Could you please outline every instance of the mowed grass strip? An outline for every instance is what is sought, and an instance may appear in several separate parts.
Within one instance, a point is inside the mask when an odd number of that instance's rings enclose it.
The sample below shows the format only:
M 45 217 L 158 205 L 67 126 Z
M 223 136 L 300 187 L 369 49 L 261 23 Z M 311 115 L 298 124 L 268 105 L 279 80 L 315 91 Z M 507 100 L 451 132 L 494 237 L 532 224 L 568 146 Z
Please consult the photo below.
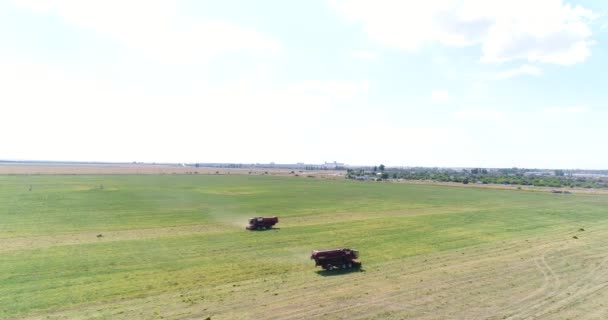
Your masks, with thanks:
M 588 227 L 605 221 L 608 197 L 599 195 L 557 195 L 549 193 L 343 181 L 283 177 L 162 175 L 158 176 L 0 176 L 0 241 L 23 241 L 29 237 L 51 237 L 74 233 L 123 231 L 182 226 L 208 225 L 213 229 L 184 235 L 160 234 L 154 238 L 113 239 L 108 236 L 79 244 L 55 245 L 44 248 L 26 248 L 0 253 L 0 317 L 5 318 L 99 303 L 203 288 L 209 303 L 219 303 L 227 297 L 225 291 L 215 288 L 247 282 L 255 290 L 265 290 L 263 282 L 280 276 L 286 281 L 318 280 L 319 275 L 308 258 L 310 250 L 345 246 L 359 249 L 367 272 L 381 272 L 381 267 L 413 256 L 434 254 L 522 237 L 537 236 L 550 232 Z M 279 229 L 265 232 L 246 232 L 243 227 L 247 218 L 256 215 L 280 215 Z

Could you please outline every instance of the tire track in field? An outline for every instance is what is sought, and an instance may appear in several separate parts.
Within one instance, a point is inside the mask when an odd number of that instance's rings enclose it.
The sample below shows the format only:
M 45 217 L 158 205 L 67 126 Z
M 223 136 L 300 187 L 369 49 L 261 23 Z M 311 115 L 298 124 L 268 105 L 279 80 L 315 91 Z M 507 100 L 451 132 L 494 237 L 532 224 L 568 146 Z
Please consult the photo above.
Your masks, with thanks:
M 576 303 L 581 300 L 589 297 L 608 287 L 608 281 L 604 278 L 604 283 L 592 286 L 585 286 L 586 290 L 579 290 L 575 295 L 568 295 L 567 291 L 559 290 L 562 282 L 557 274 L 549 264 L 546 259 L 547 253 L 551 250 L 547 247 L 541 255 L 534 260 L 535 266 L 540 270 L 543 275 L 543 286 L 532 294 L 527 296 L 532 301 L 537 301 L 537 304 L 548 303 L 554 302 L 550 300 L 554 297 L 561 297 L 561 300 L 549 306 L 547 310 L 543 310 L 539 312 L 531 314 L 523 314 L 522 317 L 526 319 L 531 318 L 542 317 L 552 313 L 558 312 Z M 603 270 L 608 263 L 608 256 L 602 263 L 594 268 L 591 275 L 577 281 L 578 283 L 587 280 L 591 283 L 594 283 L 608 275 L 608 271 L 597 272 Z M 499 315 L 489 316 L 485 315 L 483 316 L 472 317 L 472 319 L 478 318 L 489 319 L 487 318 L 497 319 Z M 533 298 L 539 295 L 546 297 L 545 299 L 541 298 L 535 299 Z M 572 285 L 567 288 L 574 287 Z
M 400 294 L 380 298 L 370 299 L 366 299 L 360 303 L 353 305 L 345 306 L 339 309 L 331 308 L 332 313 L 342 312 L 350 309 L 363 306 L 369 304 L 375 304 L 397 297 L 413 293 L 411 291 L 407 291 Z M 389 268 L 384 267 L 382 268 L 384 272 L 375 274 L 373 278 L 366 277 L 360 280 L 367 282 L 377 283 L 376 278 L 385 278 L 386 272 L 390 272 L 400 267 L 393 266 L 389 266 Z M 479 276 L 478 273 L 477 275 L 466 277 L 462 277 L 457 280 L 449 282 L 443 282 L 443 286 L 449 287 L 465 283 Z M 293 310 L 292 314 L 288 316 L 284 316 L 281 318 L 288 319 L 308 318 L 321 316 L 317 314 L 307 314 L 303 315 L 294 313 L 301 312 L 301 310 Z M 433 273 L 442 268 L 434 266 L 430 268 L 401 276 L 404 277 L 421 276 L 421 274 Z M 426 282 L 424 286 L 415 288 L 419 291 L 432 287 L 437 291 L 437 284 Z M 291 300 L 300 300 L 302 295 L 282 299 L 282 301 Z M 317 296 L 318 292 L 314 291 L 304 296 Z M 435 264 L 444 264 L 446 261 L 439 261 Z M 362 291 L 368 291 L 376 288 L 368 288 Z M 327 283 L 327 287 L 331 287 L 331 284 Z M 492 274 L 488 274 L 487 277 L 493 276 Z M 273 301 L 275 304 L 277 301 Z
M 605 279 L 608 274 L 608 269 L 605 268 L 608 263 L 608 258 L 605 258 L 592 272 L 589 276 L 581 278 L 574 284 L 550 297 L 550 298 L 535 305 L 526 313 L 524 313 L 524 317 L 530 316 L 535 317 L 539 317 L 554 312 L 558 311 L 576 303 L 577 300 L 591 297 L 600 290 L 608 287 L 608 281 Z M 603 283 L 595 285 L 593 284 L 603 279 Z M 573 293 L 569 294 L 570 289 L 575 289 Z M 604 270 L 600 272 L 597 271 L 604 268 Z M 588 283 L 583 285 L 581 287 L 581 283 Z
M 413 292 L 408 291 L 400 293 L 400 294 L 376 298 L 372 298 L 360 297 L 352 299 L 354 300 L 360 300 L 359 303 L 346 305 L 340 308 L 320 309 L 309 311 L 294 309 L 289 305 L 283 306 L 290 312 L 281 312 L 281 319 L 306 319 L 319 318 L 328 314 L 332 314 L 343 313 L 352 309 L 366 306 L 371 304 L 376 305 L 381 302 L 385 302 L 385 301 L 409 294 L 413 294 Z M 457 281 L 453 281 L 450 284 L 446 283 L 442 284 L 447 287 L 458 285 L 467 282 L 469 278 L 462 278 Z M 422 291 L 431 287 L 437 289 L 437 285 L 431 283 L 421 287 L 417 287 L 415 290 Z M 283 300 L 301 300 L 302 295 L 289 297 Z M 367 282 L 372 282 L 377 283 L 374 278 L 380 278 L 380 276 L 370 279 L 370 278 L 361 279 Z M 309 297 L 318 296 L 320 292 L 316 292 L 305 295 Z M 381 289 L 381 287 L 377 288 L 367 288 L 361 291 L 373 291 L 373 289 Z M 333 300 L 327 303 L 332 306 L 334 302 Z M 390 269 L 384 268 L 383 271 L 390 271 Z M 332 284 L 326 284 L 327 287 L 332 287 Z M 393 292 L 398 292 L 400 291 L 393 290 Z M 357 290 L 357 288 L 352 288 L 353 290 Z M 273 304 L 277 302 L 274 300 Z
M 421 267 L 422 263 L 414 265 L 419 270 L 413 270 L 409 268 L 401 278 L 416 276 L 423 274 L 431 274 L 444 267 L 437 267 L 442 264 L 451 264 L 454 258 L 461 259 L 460 254 L 462 250 L 467 250 L 467 264 L 472 260 L 475 264 L 479 263 L 480 258 L 488 258 L 489 252 L 495 256 L 493 259 L 523 253 L 519 248 L 526 242 L 520 241 L 509 241 L 509 243 L 517 243 L 519 247 L 507 246 L 498 248 L 486 245 L 463 248 L 446 256 L 444 252 L 435 254 L 428 258 L 433 265 L 426 263 Z M 266 301 L 270 306 L 272 314 L 283 314 L 284 319 L 288 313 L 291 317 L 300 317 L 296 314 L 303 311 L 295 306 L 301 305 L 301 301 L 311 302 L 320 300 L 316 299 L 319 293 L 310 282 L 301 282 L 299 285 L 279 288 L 273 287 L 268 294 L 262 294 L 265 298 L 256 299 Z M 356 272 L 353 278 L 349 277 L 347 281 L 358 282 L 377 283 L 379 278 L 386 284 L 385 277 L 388 271 L 395 271 L 403 274 L 403 260 L 390 262 L 386 265 L 382 265 L 378 272 L 369 270 L 360 276 Z M 324 287 L 340 286 L 347 274 L 323 279 Z M 259 309 L 259 304 L 253 303 L 240 303 L 238 308 L 247 309 Z M 454 283 L 459 285 L 474 278 L 479 278 L 479 273 L 466 278 L 462 277 Z M 418 290 L 437 286 L 433 283 L 425 282 L 425 286 L 421 287 L 416 284 Z M 560 229 L 551 233 L 562 234 L 569 232 Z M 267 310 L 263 313 L 259 313 L 258 318 L 265 318 Z M 371 291 L 382 288 L 378 286 L 365 289 Z M 493 277 L 494 273 L 488 273 L 488 277 Z M 255 290 L 255 284 L 251 284 L 252 290 Z M 340 298 L 333 295 L 331 299 Z M 360 290 L 355 286 L 352 290 Z M 537 249 L 527 249 L 526 252 Z M 431 272 L 428 267 L 433 268 Z M 271 296 L 272 292 L 276 296 Z
M 395 294 L 388 294 L 382 297 L 370 299 L 366 300 L 355 305 L 348 306 L 337 311 L 342 312 L 359 308 L 359 309 L 368 310 L 368 312 L 359 313 L 351 319 L 355 319 L 373 317 L 374 311 L 367 308 L 373 306 L 380 306 L 389 307 L 400 303 L 408 295 L 412 295 L 414 299 L 408 300 L 416 306 L 425 305 L 425 301 L 441 300 L 435 298 L 438 294 L 440 299 L 442 293 L 453 292 L 456 288 L 465 287 L 473 281 L 484 281 L 488 279 L 492 279 L 496 277 L 499 272 L 487 272 L 480 275 L 479 273 L 475 275 L 464 277 L 459 277 L 458 279 L 449 281 L 444 281 L 439 285 L 435 282 L 429 284 L 425 286 L 416 288 L 416 291 L 421 293 L 420 294 L 409 292 L 398 292 Z M 434 295 L 425 297 L 419 295 L 426 291 Z M 337 313 L 333 308 L 331 313 Z
M 549 299 L 554 296 L 549 293 L 555 291 L 562 285 L 558 275 L 549 264 L 546 259 L 549 249 L 545 249 L 545 252 L 535 259 L 535 264 L 539 270 L 544 270 L 544 280 L 546 276 L 546 287 L 543 291 L 535 292 L 534 296 L 545 292 L 550 295 L 543 295 Z M 363 303 L 358 303 L 357 305 L 344 307 L 337 310 L 332 310 L 331 314 L 351 310 L 358 307 L 362 308 L 367 305 L 372 305 L 377 304 L 391 300 L 395 300 L 406 294 L 399 294 L 397 295 L 393 295 L 378 299 L 374 299 Z M 578 294 L 571 298 L 565 297 L 568 299 L 573 300 L 586 293 L 592 294 L 600 290 L 608 285 L 608 284 L 604 285 L 595 286 L 586 291 L 577 293 Z M 477 277 L 476 280 L 483 280 L 496 275 L 496 273 L 490 272 L 481 277 Z M 466 283 L 466 280 L 473 277 L 466 277 L 468 278 L 463 278 L 455 285 Z M 291 317 L 295 319 L 308 318 L 307 314 L 299 317 Z M 601 265 L 594 269 L 595 273 L 605 265 Z M 546 300 L 537 301 L 543 298 L 536 299 L 537 303 L 542 303 Z M 366 314 L 361 314 L 361 319 L 367 316 Z M 594 278 L 601 278 L 602 274 L 601 274 Z M 445 290 L 445 288 L 440 288 L 436 290 Z M 354 317 L 353 319 L 360 318 L 358 317 Z M 314 314 L 316 317 L 318 314 Z
M 208 287 L 203 290 L 185 288 L 183 293 L 194 297 L 205 295 L 209 292 L 215 292 L 212 297 L 192 306 L 176 302 L 173 293 L 166 295 L 162 294 L 133 299 L 125 305 L 118 307 L 116 303 L 103 303 L 75 308 L 69 308 L 64 312 L 52 313 L 58 315 L 72 315 L 75 310 L 81 315 L 98 310 L 122 310 L 127 312 L 114 318 L 142 318 L 133 312 L 142 312 L 152 318 L 154 309 L 164 313 L 166 309 L 168 318 L 193 318 L 214 315 L 221 319 L 238 312 L 251 314 L 250 318 L 261 319 L 281 318 L 302 319 L 312 318 L 310 306 L 318 302 L 327 304 L 316 312 L 320 314 L 326 314 L 331 318 L 337 318 L 341 314 L 335 312 L 333 306 L 352 302 L 357 304 L 345 310 L 361 309 L 362 313 L 355 313 L 363 317 L 369 315 L 373 316 L 378 314 L 378 309 L 371 308 L 374 301 L 378 301 L 390 310 L 390 305 L 400 298 L 412 294 L 416 308 L 436 296 L 425 297 L 408 290 L 413 289 L 421 292 L 432 288 L 434 295 L 445 288 L 454 293 L 459 286 L 471 286 L 466 282 L 475 279 L 482 282 L 495 277 L 505 270 L 490 270 L 482 267 L 492 260 L 519 260 L 519 256 L 527 256 L 554 238 L 571 232 L 559 229 L 540 237 L 530 237 L 530 246 L 523 240 L 511 240 L 458 249 L 450 252 L 445 251 L 425 256 L 398 259 L 379 265 L 373 265 L 371 270 L 361 274 L 355 273 L 353 277 L 343 275 L 321 278 L 311 278 L 305 275 L 292 274 L 292 279 L 287 278 L 284 283 L 280 275 L 269 276 L 270 284 L 252 281 L 239 282 L 238 289 L 233 293 L 232 283 L 226 278 L 226 285 Z M 402 284 L 407 287 L 396 288 L 392 287 L 375 298 L 361 297 L 344 298 L 330 293 L 325 301 L 319 298 L 319 286 L 341 289 L 343 294 L 359 290 L 370 291 L 370 297 L 378 293 L 373 291 L 386 289 L 393 284 Z M 463 267 L 472 266 L 484 272 L 471 271 L 465 276 L 459 276 L 443 283 L 445 270 L 451 271 Z M 369 282 L 368 286 L 343 285 L 344 280 L 350 283 Z M 408 280 L 419 277 L 425 278 L 424 284 Z M 387 279 L 386 274 L 397 273 L 397 279 Z M 512 271 L 524 270 L 519 263 Z M 40 314 L 36 317 L 42 319 L 46 314 Z M 434 281 L 434 275 L 442 275 Z M 265 287 L 269 288 L 269 292 L 263 292 Z M 311 279 L 320 279 L 312 284 Z M 193 312 L 186 316 L 185 311 Z M 462 256 L 461 252 L 466 252 L 466 256 Z M 431 301 L 432 306 L 439 306 Z M 455 312 L 463 312 L 455 308 Z M 417 310 L 419 315 L 425 314 Z M 305 273 L 310 271 L 296 271 Z M 400 308 L 397 312 L 404 312 Z
M 348 305 L 340 308 L 332 308 L 329 310 L 322 310 L 314 311 L 302 314 L 292 314 L 284 319 L 297 319 L 316 318 L 333 314 L 338 314 L 346 312 L 356 308 L 364 308 L 371 305 L 375 306 L 382 305 L 392 305 L 394 301 L 407 295 L 412 294 L 417 295 L 409 290 L 404 292 L 397 292 L 397 294 L 388 294 L 382 297 L 366 299 L 355 304 Z M 451 289 L 460 287 L 474 281 L 485 280 L 489 278 L 495 278 L 500 273 L 504 272 L 504 270 L 488 270 L 481 274 L 477 273 L 467 276 L 463 276 L 447 281 L 442 281 L 439 286 L 435 281 L 425 283 L 425 285 L 416 287 L 416 291 L 424 291 L 431 289 L 435 292 L 447 291 Z M 468 264 L 473 264 L 482 266 L 491 260 L 501 259 L 507 259 L 510 257 L 522 254 L 516 250 L 508 250 L 513 252 L 505 253 L 485 259 L 476 259 Z M 364 318 L 371 315 L 364 313 L 359 313 L 352 319 L 360 318 Z M 438 268 L 433 268 L 433 270 L 426 270 L 425 273 L 436 273 Z M 487 252 L 482 251 L 478 254 L 487 257 Z M 459 264 L 461 267 L 463 264 Z
M 556 274 L 546 260 L 546 255 L 550 248 L 545 248 L 538 257 L 533 260 L 536 267 L 541 273 L 543 276 L 543 282 L 542 286 L 533 292 L 504 308 L 503 311 L 507 311 L 512 314 L 516 314 L 530 307 L 530 304 L 533 304 L 542 299 L 547 299 L 557 292 L 561 284 L 560 278 Z M 518 307 L 514 310 L 512 309 Z
M 552 282 L 552 278 L 551 276 L 552 270 L 548 270 L 547 267 L 546 260 L 537 258 L 534 259 L 534 264 L 541 273 L 543 277 L 543 281 L 542 286 L 522 298 L 521 298 L 505 307 L 499 312 L 489 318 L 496 317 L 503 312 L 510 310 L 517 306 L 521 306 L 521 304 L 531 300 L 534 300 L 537 296 L 541 296 L 547 292 L 550 288 Z M 548 249 L 547 247 L 541 255 L 542 258 Z M 472 318 L 474 319 L 480 319 L 482 315 Z M 539 260 L 543 260 L 540 263 Z
M 270 306 L 276 303 L 281 305 L 285 302 L 294 301 L 294 303 L 290 303 L 283 308 L 297 313 L 302 311 L 302 302 L 320 301 L 314 297 L 318 295 L 318 291 L 314 288 L 310 288 L 310 283 L 303 280 L 296 281 L 301 283 L 295 288 L 292 286 L 288 287 L 281 282 L 277 282 L 269 292 L 265 294 L 263 293 L 256 298 L 258 302 L 254 302 L 249 298 L 243 298 L 243 296 L 248 296 L 250 292 L 262 292 L 258 288 L 259 284 L 253 282 L 247 285 L 246 292 L 235 292 L 236 296 L 230 301 L 224 301 L 223 303 L 213 302 L 209 305 L 209 300 L 207 303 L 209 310 L 200 314 L 201 316 L 205 314 L 214 314 L 218 315 L 231 313 L 234 310 L 256 310 L 257 318 L 269 318 L 269 314 L 277 314 L 271 309 L 264 310 L 259 303 L 261 301 L 268 302 Z M 410 268 L 405 272 L 415 272 L 403 274 L 400 278 L 404 278 L 424 274 L 432 274 L 438 272 L 441 264 L 451 264 L 455 259 L 461 259 L 460 250 L 446 256 L 445 253 L 440 253 L 428 258 L 430 265 L 423 266 L 422 262 L 417 264 L 414 258 L 413 265 L 417 270 Z M 462 248 L 468 251 L 466 257 L 468 261 L 472 260 L 477 261 L 483 257 L 487 258 L 489 253 L 496 257 L 505 256 L 513 256 L 521 247 L 521 245 L 515 248 L 509 246 L 505 248 L 494 248 L 485 245 L 468 249 Z M 369 271 L 365 277 L 352 280 L 355 281 L 361 280 L 375 283 L 379 279 L 384 278 L 388 271 L 404 272 L 403 267 L 403 260 L 390 262 L 387 269 L 385 265 L 380 266 L 378 271 Z M 338 276 L 333 279 L 324 279 L 332 282 L 325 282 L 327 286 L 339 286 L 344 279 L 342 276 Z M 218 289 L 222 292 L 227 293 L 233 289 L 231 285 L 220 288 L 216 287 L 208 289 L 214 291 Z M 468 278 L 461 278 L 451 281 L 456 285 L 461 285 L 466 282 Z M 281 292 L 280 297 L 286 297 L 281 301 L 277 301 L 272 295 L 273 292 Z M 430 287 L 436 287 L 435 283 L 429 283 L 418 290 L 423 290 Z M 488 274 L 489 277 L 494 276 L 493 272 Z M 201 311 L 196 309 L 192 310 L 196 313 Z M 430 266 L 434 270 L 427 270 Z M 277 283 L 281 288 L 276 288 Z M 194 290 L 193 295 L 198 295 Z M 350 288 L 356 290 L 356 286 Z M 166 306 L 159 310 L 165 310 Z M 82 310 L 88 310 L 91 308 L 85 308 Z M 369 288 L 367 290 L 372 290 L 375 288 Z M 145 301 L 144 305 L 150 303 Z M 107 309 L 109 306 L 101 309 Z M 421 257 L 418 262 L 422 261 Z M 157 300 L 156 303 L 161 302 Z M 517 242 L 523 244 L 523 242 Z
M 330 287 L 344 281 L 344 277 L 348 277 L 348 275 L 361 275 L 356 278 L 349 278 L 349 281 L 355 281 L 360 280 L 369 283 L 375 283 L 380 278 L 385 279 L 388 271 L 393 271 L 402 272 L 403 265 L 403 261 L 393 261 L 387 265 L 383 265 L 380 267 L 384 270 L 380 272 L 376 272 L 369 270 L 360 274 L 356 272 L 340 275 L 332 275 L 330 279 L 325 279 L 324 286 Z M 421 268 L 418 270 L 409 269 L 408 276 L 419 276 L 423 274 L 435 272 L 441 268 L 436 266 L 445 264 L 450 262 L 449 257 L 439 256 L 437 260 L 432 262 L 432 265 L 426 264 L 426 267 Z M 276 305 L 287 302 L 291 300 L 299 300 L 311 298 L 319 295 L 318 291 L 314 290 L 309 290 L 309 292 L 297 294 L 298 295 L 279 295 L 283 298 L 276 299 L 272 299 L 272 304 Z M 468 254 L 466 258 L 477 260 L 481 257 L 488 257 L 487 252 L 481 248 L 473 254 Z M 283 293 L 290 293 L 303 288 L 295 288 L 291 287 Z M 310 283 L 304 283 L 304 286 L 310 286 Z M 506 250 L 511 250 L 510 248 Z
M 315 313 L 293 314 L 285 318 L 290 319 L 304 319 L 314 317 L 326 316 L 332 314 L 337 314 L 357 308 L 364 308 L 365 306 L 383 304 L 388 305 L 392 302 L 412 292 L 404 292 L 396 294 L 388 295 L 383 297 L 372 299 L 366 299 L 353 305 L 345 306 L 338 309 L 332 308 L 329 312 L 321 310 Z M 415 289 L 422 290 L 431 288 L 435 291 L 440 291 L 465 285 L 471 281 L 478 281 L 500 276 L 505 270 L 488 270 L 482 274 L 478 273 L 472 275 L 458 278 L 452 281 L 443 282 L 441 286 L 431 283 L 422 287 L 419 286 Z M 488 252 L 482 249 L 474 256 L 469 255 L 467 258 L 475 260 L 470 263 L 459 264 L 460 266 L 468 264 L 474 264 L 482 266 L 489 260 L 509 260 L 509 258 L 523 255 L 527 252 L 536 251 L 539 245 L 537 245 L 524 251 L 519 251 L 520 247 L 504 249 L 498 252 L 492 251 L 492 253 L 499 253 L 494 256 L 484 259 L 474 259 L 480 256 L 488 257 Z M 558 287 L 561 285 L 558 277 L 548 264 L 543 254 L 535 262 L 545 271 L 548 283 L 551 284 L 551 288 Z M 571 234 L 570 230 L 560 230 L 552 234 L 550 238 L 542 237 L 546 243 L 541 243 L 540 246 L 548 247 L 555 245 L 554 237 Z M 450 257 L 444 259 L 435 264 L 450 263 Z M 421 272 L 428 272 L 433 273 L 437 272 L 437 268 L 433 268 L 433 271 L 426 270 Z M 360 318 L 366 317 L 365 312 Z M 514 270 L 515 271 L 521 269 L 521 267 Z
M 597 308 L 591 312 L 587 312 L 579 317 L 583 319 L 596 319 L 594 320 L 601 319 L 607 319 L 608 317 L 608 308 L 602 304 L 600 304 L 600 308 Z
M 608 264 L 608 257 L 605 257 L 601 262 L 588 273 L 584 277 L 580 278 L 567 287 L 560 291 L 556 291 L 552 294 L 541 300 L 534 303 L 525 305 L 513 312 L 507 319 L 516 319 L 542 316 L 557 311 L 575 303 L 577 299 L 587 298 L 593 295 L 598 291 L 608 286 L 608 269 L 605 268 Z M 605 282 L 598 285 L 593 285 L 593 283 L 604 280 Z
M 540 259 L 535 259 L 534 264 L 543 272 L 543 284 L 540 290 L 534 292 L 533 295 L 543 294 L 545 292 L 550 292 L 559 288 L 560 284 L 559 278 L 548 265 L 544 260 L 544 255 L 542 255 Z M 440 288 L 439 292 L 448 288 L 461 287 L 461 284 L 469 283 L 472 281 L 484 283 L 483 282 L 488 279 L 495 279 L 501 274 L 509 272 L 509 273 L 516 272 L 522 269 L 522 265 L 511 269 L 491 269 L 481 275 L 477 273 L 471 276 L 465 277 L 460 281 L 452 283 L 453 284 L 446 288 Z M 514 254 L 504 255 L 495 258 L 501 260 L 519 256 L 515 252 Z M 473 319 L 480 318 L 476 316 L 470 317 Z M 480 264 L 485 264 L 485 259 L 483 263 L 480 260 Z M 548 247 L 545 251 L 549 251 Z M 492 260 L 491 258 L 486 260 Z M 483 317 L 487 319 L 487 316 Z

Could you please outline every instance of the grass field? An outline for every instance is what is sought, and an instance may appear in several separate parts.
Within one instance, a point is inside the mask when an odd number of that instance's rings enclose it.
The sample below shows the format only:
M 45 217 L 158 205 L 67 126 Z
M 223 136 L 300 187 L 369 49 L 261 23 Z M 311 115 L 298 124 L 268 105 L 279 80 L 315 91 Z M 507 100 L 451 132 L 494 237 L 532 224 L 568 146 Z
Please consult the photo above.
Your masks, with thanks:
M 347 181 L 289 177 L 234 175 L 0 175 L 0 318 L 51 319 L 264 319 L 528 319 L 608 319 L 608 195 L 572 194 Z M 351 247 L 359 249 L 364 270 L 348 273 L 320 271 L 309 258 L 312 249 Z M 261 232 L 244 231 L 247 218 L 258 215 L 276 215 L 281 218 L 276 230 Z

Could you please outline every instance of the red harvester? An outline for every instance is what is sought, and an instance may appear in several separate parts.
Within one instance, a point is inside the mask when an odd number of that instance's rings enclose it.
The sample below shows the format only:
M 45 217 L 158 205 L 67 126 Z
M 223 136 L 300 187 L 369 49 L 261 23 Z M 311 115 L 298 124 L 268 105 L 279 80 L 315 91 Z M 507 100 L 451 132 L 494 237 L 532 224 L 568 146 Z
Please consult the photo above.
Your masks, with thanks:
M 314 250 L 311 255 L 311 259 L 315 259 L 315 266 L 321 266 L 324 270 L 343 269 L 360 268 L 362 263 L 354 260 L 359 258 L 359 253 L 357 250 L 345 248 L 337 248 L 339 249 L 326 250 L 322 251 Z
M 245 228 L 248 230 L 261 230 L 272 229 L 275 224 L 278 223 L 278 217 L 255 217 L 249 219 L 249 225 Z

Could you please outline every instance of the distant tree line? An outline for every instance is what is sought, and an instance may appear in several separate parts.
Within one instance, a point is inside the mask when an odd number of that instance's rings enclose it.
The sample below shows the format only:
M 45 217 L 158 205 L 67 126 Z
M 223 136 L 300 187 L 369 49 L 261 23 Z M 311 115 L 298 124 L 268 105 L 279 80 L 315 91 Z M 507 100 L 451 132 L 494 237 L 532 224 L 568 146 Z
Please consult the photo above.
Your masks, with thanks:
M 391 179 L 420 180 L 469 184 L 496 184 L 551 187 L 558 188 L 608 188 L 608 178 L 605 171 L 582 172 L 558 170 L 548 170 L 522 169 L 516 168 L 494 169 L 477 168 L 469 169 L 425 168 L 409 168 L 405 169 L 387 168 L 381 165 L 368 168 L 348 169 L 346 177 L 350 179 L 367 180 L 387 180 Z M 597 176 L 580 176 L 581 173 L 594 174 Z

